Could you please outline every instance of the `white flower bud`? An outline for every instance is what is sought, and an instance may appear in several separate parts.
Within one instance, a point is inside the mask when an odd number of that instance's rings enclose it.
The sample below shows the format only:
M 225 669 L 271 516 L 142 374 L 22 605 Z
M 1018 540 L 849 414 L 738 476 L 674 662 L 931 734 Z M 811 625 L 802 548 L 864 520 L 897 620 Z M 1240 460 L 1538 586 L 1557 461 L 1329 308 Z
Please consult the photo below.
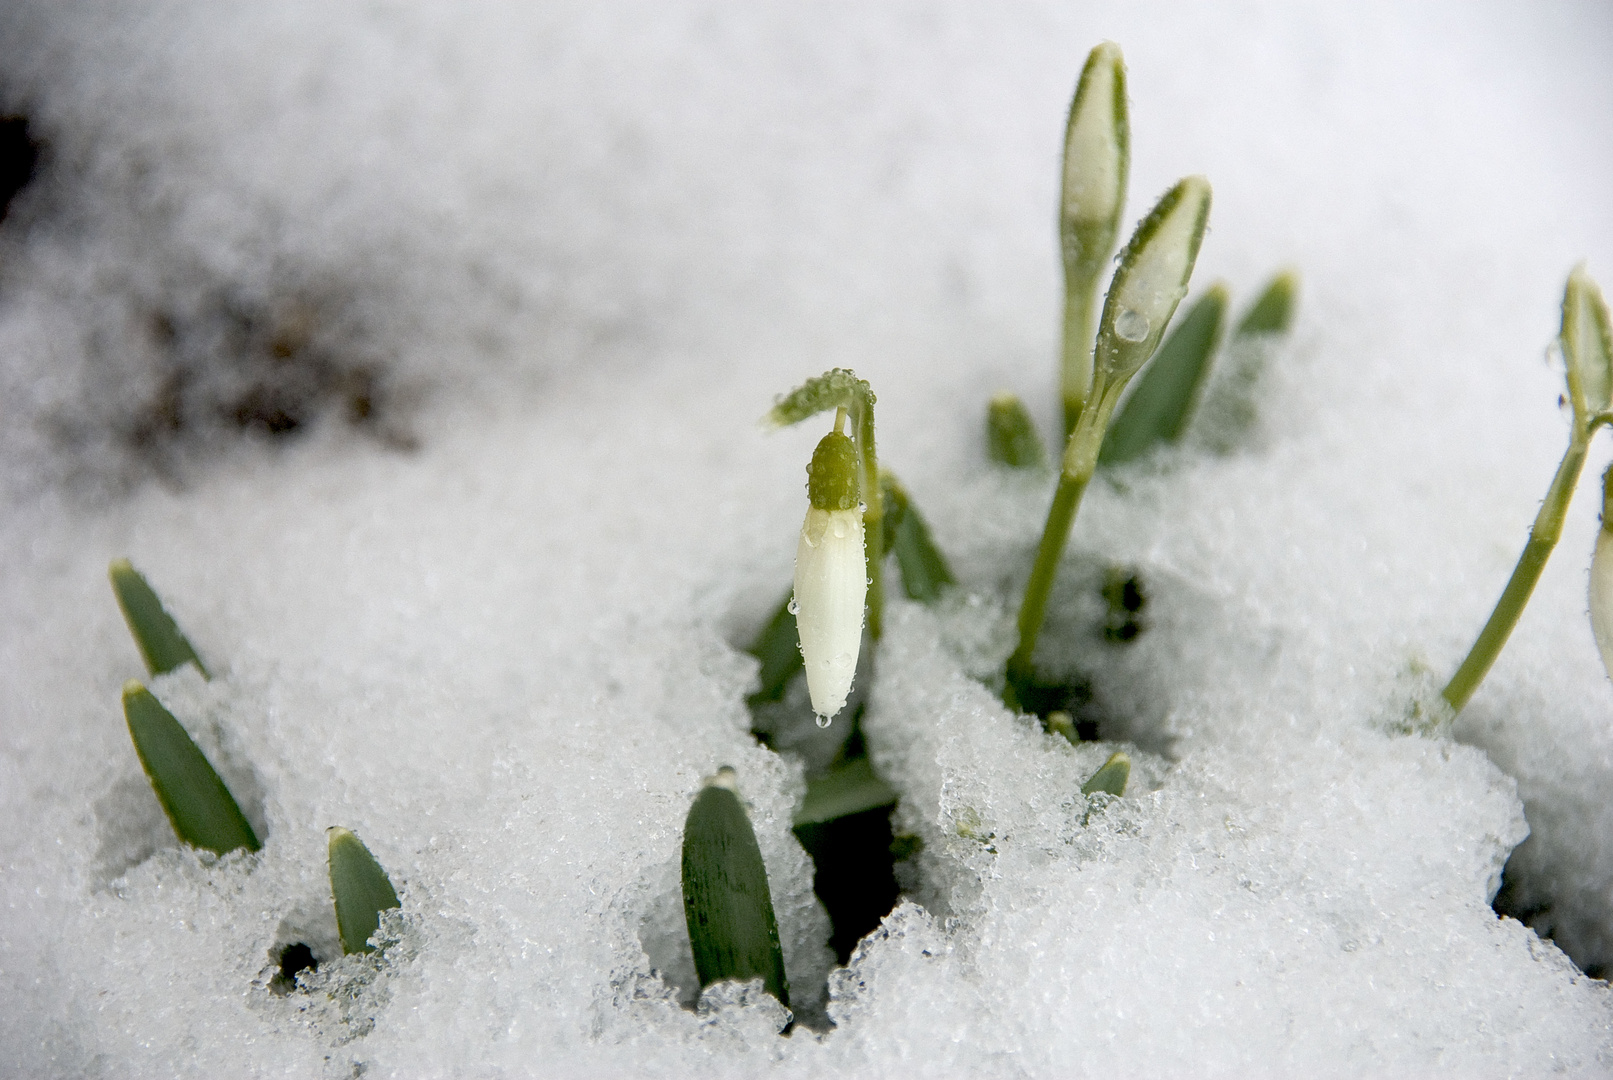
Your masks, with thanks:
M 824 725 L 844 707 L 855 673 L 860 649 L 867 582 L 863 513 L 859 497 L 858 461 L 852 440 L 836 432 L 821 440 L 808 470 L 810 506 L 801 530 L 795 563 L 794 608 L 812 706 Z

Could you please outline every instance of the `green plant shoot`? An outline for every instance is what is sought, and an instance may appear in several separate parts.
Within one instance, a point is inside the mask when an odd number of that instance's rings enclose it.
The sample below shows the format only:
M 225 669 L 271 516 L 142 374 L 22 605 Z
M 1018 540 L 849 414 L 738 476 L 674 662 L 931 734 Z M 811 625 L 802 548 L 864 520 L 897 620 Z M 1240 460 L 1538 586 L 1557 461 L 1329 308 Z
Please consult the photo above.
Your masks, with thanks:
M 869 758 L 864 755 L 852 758 L 809 783 L 802 805 L 794 816 L 793 825 L 797 827 L 820 823 L 894 804 L 898 801 L 898 793 L 877 775 Z
M 353 832 L 341 827 L 328 828 L 328 865 L 337 924 L 344 955 L 374 951 L 370 939 L 379 927 L 381 913 L 402 906 L 386 873 L 369 850 Z
M 1112 466 L 1135 460 L 1159 445 L 1178 442 L 1188 426 L 1219 341 L 1229 297 L 1226 288 L 1218 283 L 1186 311 L 1183 317 L 1175 321 L 1168 336 L 1138 378 L 1135 387 L 1119 409 L 1099 454 L 1099 466 Z
M 1462 712 L 1498 656 L 1528 601 L 1552 551 L 1560 538 L 1571 498 L 1586 457 L 1589 441 L 1597 428 L 1613 419 L 1608 413 L 1613 392 L 1613 339 L 1607 306 L 1597 286 L 1581 265 L 1570 274 L 1563 299 L 1559 344 L 1565 364 L 1568 398 L 1573 409 L 1570 441 L 1530 531 L 1529 539 L 1494 609 L 1465 659 L 1441 693 L 1453 714 Z
M 173 715 L 139 681 L 129 680 L 123 688 L 123 706 L 131 740 L 156 795 L 181 842 L 222 855 L 237 849 L 260 850 L 261 844 L 226 785 Z
M 1290 329 L 1296 305 L 1299 281 L 1297 271 L 1286 269 L 1277 274 L 1244 315 L 1235 330 L 1236 337 L 1286 333 Z
M 1095 469 L 1109 420 L 1125 386 L 1153 352 L 1187 288 L 1207 223 L 1211 200 L 1211 187 L 1203 177 L 1188 177 L 1170 189 L 1138 227 L 1127 246 L 1105 301 L 1098 338 L 1092 389 L 1065 450 L 1061 473 L 1018 617 L 1019 643 L 1008 663 L 1004 702 L 1018 708 L 1020 686 L 1029 684 L 1032 674 L 1032 658 L 1059 562 L 1082 497 Z
M 1046 450 L 1028 411 L 1018 396 L 1005 391 L 995 395 L 988 404 L 987 419 L 987 453 L 991 460 L 1016 469 L 1041 469 L 1047 465 Z
M 194 649 L 178 627 L 146 580 L 127 559 L 116 559 L 109 565 L 109 578 L 116 598 L 134 640 L 151 675 L 168 673 L 187 662 L 193 663 L 205 679 L 211 677 Z
M 1081 792 L 1086 795 L 1102 792 L 1118 797 L 1123 796 L 1129 780 L 1131 761 L 1125 752 L 1116 752 L 1082 785 Z
M 1107 41 L 1090 51 L 1070 107 L 1065 136 L 1059 220 L 1060 243 L 1065 279 L 1065 305 L 1061 375 L 1064 436 L 1071 434 L 1092 387 L 1094 316 L 1097 294 L 1117 241 L 1129 174 L 1129 124 L 1124 63 L 1119 47 Z
M 695 799 L 687 817 L 682 849 L 682 884 L 688 933 L 701 988 L 723 980 L 762 978 L 766 990 L 788 1007 L 788 988 L 779 936 L 764 863 L 752 827 L 737 794 L 734 770 L 726 766 L 707 782 Z
M 768 622 L 746 650 L 760 661 L 759 690 L 748 699 L 749 706 L 754 709 L 760 704 L 782 700 L 791 678 L 804 667 L 795 615 L 791 609 L 793 593 L 787 593 Z

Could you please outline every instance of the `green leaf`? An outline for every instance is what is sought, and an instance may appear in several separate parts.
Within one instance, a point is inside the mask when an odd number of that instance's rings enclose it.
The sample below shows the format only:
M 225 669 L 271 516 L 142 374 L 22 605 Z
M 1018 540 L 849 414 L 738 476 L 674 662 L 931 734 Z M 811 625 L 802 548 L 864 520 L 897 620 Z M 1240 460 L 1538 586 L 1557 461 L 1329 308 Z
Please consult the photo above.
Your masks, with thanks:
M 878 776 L 868 756 L 859 756 L 848 761 L 808 784 L 803 804 L 794 817 L 794 826 L 812 825 L 894 804 L 898 801 L 898 793 Z
M 109 577 L 118 603 L 150 674 L 154 675 L 167 673 L 187 662 L 193 663 L 205 678 L 210 676 L 194 649 L 179 629 L 143 576 L 125 559 L 116 559 L 109 566 Z
M 687 926 L 701 988 L 723 980 L 763 978 L 765 989 L 788 1007 L 788 986 L 766 871 L 752 828 L 734 788 L 734 770 L 725 767 L 706 785 L 693 802 L 685 826 L 682 856 L 682 880 Z
M 328 864 L 339 934 L 345 955 L 374 951 L 369 941 L 378 929 L 382 912 L 400 907 L 400 902 L 386 873 L 368 849 L 353 832 L 341 827 L 333 827 L 328 830 Z
M 781 700 L 791 679 L 805 665 L 799 646 L 799 635 L 795 617 L 790 607 L 793 600 L 793 591 L 786 594 L 772 617 L 747 650 L 761 662 L 759 677 L 760 689 L 748 699 L 752 708 L 761 703 Z
M 1236 336 L 1285 333 L 1291 326 L 1299 284 L 1297 271 L 1286 269 L 1278 273 L 1244 315 L 1235 331 Z
M 987 422 L 987 452 L 990 460 L 1018 469 L 1043 469 L 1047 463 L 1045 447 L 1025 406 L 1019 397 L 1007 391 L 994 396 L 988 405 Z
M 1123 752 L 1116 752 L 1081 786 L 1083 796 L 1101 792 L 1119 797 L 1123 796 L 1128 782 L 1131 764 L 1129 756 Z
M 1197 403 L 1199 392 L 1216 350 L 1229 297 L 1225 287 L 1217 283 L 1176 322 L 1158 351 L 1145 367 L 1108 430 L 1099 454 L 1099 465 L 1112 466 L 1137 459 L 1160 444 L 1177 442 L 1185 431 Z
M 931 604 L 939 598 L 946 587 L 957 583 L 944 557 L 935 544 L 926 523 L 904 489 L 891 473 L 885 472 L 880 476 L 888 521 L 894 519 L 894 526 L 888 527 L 888 547 L 894 551 L 903 579 L 904 588 L 910 599 Z
M 257 851 L 262 846 L 225 784 L 173 715 L 138 681 L 129 680 L 123 688 L 123 705 L 131 739 L 156 795 L 179 838 L 187 844 L 222 855 L 239 848 Z

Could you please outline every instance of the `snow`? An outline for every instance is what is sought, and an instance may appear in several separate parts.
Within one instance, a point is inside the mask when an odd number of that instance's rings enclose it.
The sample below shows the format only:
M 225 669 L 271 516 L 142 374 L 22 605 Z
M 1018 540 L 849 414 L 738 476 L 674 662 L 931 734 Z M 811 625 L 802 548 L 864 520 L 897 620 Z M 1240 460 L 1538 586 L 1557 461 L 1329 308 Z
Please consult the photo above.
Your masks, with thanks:
M 1613 286 L 1611 17 L 1600 5 L 1186 4 L 572 5 L 25 3 L 0 11 L 0 95 L 48 143 L 44 169 L 0 228 L 0 655 L 0 1074 L 22 1076 L 809 1075 L 1605 1075 L 1613 1065 L 1613 999 L 1599 978 L 1613 961 L 1613 695 L 1584 612 L 1606 442 L 1598 440 L 1542 585 L 1485 685 L 1451 730 L 1404 735 L 1404 708 L 1456 665 L 1503 585 L 1566 440 L 1559 371 L 1543 360 L 1574 263 Z M 1052 429 L 1059 307 L 1054 209 L 1065 107 L 1085 51 L 1106 38 L 1124 47 L 1132 105 L 1131 223 L 1179 176 L 1204 173 L 1216 196 L 1193 292 L 1225 278 L 1239 307 L 1283 264 L 1303 274 L 1297 330 L 1267 356 L 1257 432 L 1229 455 L 1197 442 L 1092 484 L 1050 609 L 1047 657 L 1090 678 L 1106 742 L 1071 746 L 1012 716 L 974 678 L 1003 660 L 1051 483 L 989 466 L 981 449 L 985 402 L 1008 386 Z M 786 591 L 816 424 L 769 434 L 756 424 L 777 394 L 834 365 L 854 368 L 878 393 L 880 460 L 898 473 L 958 571 L 962 594 L 933 610 L 892 597 L 870 685 L 867 742 L 923 852 L 901 868 L 907 898 L 838 970 L 807 857 L 789 831 L 803 767 L 750 737 L 748 640 Z M 139 769 L 116 704 L 140 664 L 105 582 L 106 563 L 126 554 L 150 579 L 216 674 L 151 680 L 228 779 L 266 848 L 216 861 L 178 848 Z M 771 1001 L 731 986 L 696 997 L 677 877 L 682 820 L 702 778 L 733 765 L 767 864 L 799 1021 L 784 1039 Z M 392 876 L 404 901 L 379 955 L 338 959 L 323 856 L 327 825 L 353 828 Z M 1133 566 L 1149 590 L 1148 629 L 1129 647 L 1085 643 L 1106 565 Z M 1135 761 L 1126 798 L 1079 797 L 1079 784 L 1121 744 Z M 297 940 L 321 953 L 307 990 L 276 993 L 272 953 Z

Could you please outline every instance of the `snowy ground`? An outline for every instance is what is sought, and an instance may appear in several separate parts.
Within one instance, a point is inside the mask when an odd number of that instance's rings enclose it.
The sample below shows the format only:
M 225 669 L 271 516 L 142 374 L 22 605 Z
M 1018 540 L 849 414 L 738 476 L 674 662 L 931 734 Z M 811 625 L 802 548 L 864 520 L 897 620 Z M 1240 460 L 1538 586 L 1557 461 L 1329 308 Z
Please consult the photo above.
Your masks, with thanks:
M 1613 957 L 1613 700 L 1583 612 L 1606 441 L 1596 443 L 1562 543 L 1507 651 L 1449 738 L 1394 734 L 1406 696 L 1459 661 L 1503 584 L 1567 437 L 1550 345 L 1565 275 L 1578 260 L 1613 288 L 1613 19 L 1602 5 L 670 5 L 193 4 L 17 2 L 0 11 L 0 93 L 49 149 L 0 230 L 0 672 L 0 1073 L 10 1076 L 391 1076 L 752 1075 L 765 1063 L 796 1075 L 1604 1075 L 1613 1069 L 1613 1001 L 1603 981 Z M 1195 283 L 1227 279 L 1241 304 L 1282 264 L 1303 273 L 1299 327 L 1271 359 L 1256 439 L 1229 457 L 1194 449 L 1094 485 L 1075 529 L 1059 611 L 1079 612 L 1081 567 L 1123 561 L 1151 583 L 1150 628 L 1135 646 L 1082 656 L 1117 738 L 1136 744 L 1139 768 L 1126 800 L 1090 811 L 1076 790 L 1113 746 L 1070 746 L 1011 716 L 968 674 L 999 658 L 1051 485 L 989 467 L 980 446 L 985 399 L 1008 386 L 1051 428 L 1059 294 L 1052 224 L 1063 110 L 1087 49 L 1118 40 L 1129 62 L 1134 152 L 1129 220 L 1181 174 L 1207 174 L 1217 196 Z M 854 367 L 879 393 L 881 459 L 901 476 L 959 571 L 963 593 L 940 611 L 893 602 L 866 727 L 873 758 L 902 794 L 898 823 L 923 839 L 904 903 L 846 969 L 834 971 L 807 859 L 789 831 L 801 770 L 749 736 L 747 641 L 788 582 L 814 430 L 760 431 L 772 396 L 833 365 Z M 683 817 L 700 780 L 724 763 L 736 767 L 771 874 L 797 1006 L 838 1026 L 781 1037 L 766 1003 L 691 1012 L 677 864 Z M 140 665 L 105 583 L 106 562 L 123 554 L 148 574 L 219 677 L 152 683 L 215 758 L 267 845 L 215 864 L 178 848 L 133 755 L 116 700 Z M 272 952 L 292 940 L 332 948 L 323 828 L 353 827 L 392 873 L 405 903 L 384 959 L 327 961 L 312 992 L 271 993 Z M 1510 854 L 1503 904 L 1557 944 L 1489 906 Z

